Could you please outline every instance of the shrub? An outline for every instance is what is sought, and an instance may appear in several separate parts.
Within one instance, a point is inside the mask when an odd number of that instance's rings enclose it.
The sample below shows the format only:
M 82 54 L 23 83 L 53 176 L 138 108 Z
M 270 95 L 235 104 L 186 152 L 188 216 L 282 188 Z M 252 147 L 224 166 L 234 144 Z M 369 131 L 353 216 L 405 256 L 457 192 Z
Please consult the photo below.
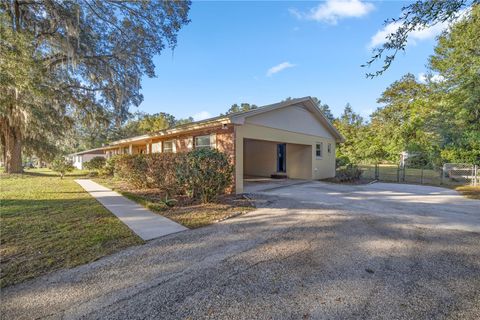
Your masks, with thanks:
M 102 176 L 106 177 L 107 176 L 112 176 L 114 175 L 115 167 L 116 162 L 120 155 L 116 155 L 106 159 L 106 161 L 104 167 L 99 170 L 99 175 Z
M 106 160 L 105 158 L 100 156 L 96 156 L 89 161 L 84 163 L 83 165 L 85 169 L 93 171 L 97 171 L 102 169 L 105 165 L 106 164 Z
M 233 178 L 233 167 L 230 163 L 227 155 L 215 149 L 206 149 L 197 149 L 187 153 L 157 153 L 145 155 L 141 154 L 135 155 L 127 155 L 117 156 L 114 161 L 114 175 L 130 183 L 135 187 L 140 188 L 158 188 L 165 192 L 165 201 L 162 201 L 164 206 L 169 206 L 174 205 L 174 199 L 169 199 L 169 197 L 181 194 L 185 194 L 193 198 L 198 199 L 205 203 L 224 193 L 231 186 Z M 110 166 L 108 160 L 106 167 Z
M 137 155 L 122 155 L 118 157 L 115 161 L 114 175 L 130 183 L 135 187 L 140 188 L 144 188 L 148 186 L 147 181 L 147 162 L 143 154 L 139 154 Z
M 336 179 L 341 182 L 352 182 L 357 180 L 360 179 L 362 173 L 358 166 L 351 164 L 349 164 L 345 166 L 338 169 L 337 168 L 336 175 Z
M 339 168 L 344 167 L 351 163 L 350 159 L 346 156 L 344 155 L 342 155 L 336 158 L 336 168 Z
M 177 168 L 181 168 L 182 164 L 185 160 L 185 153 L 154 153 L 145 156 L 146 166 L 147 185 L 151 187 L 155 187 L 160 189 L 165 192 L 168 196 L 175 195 L 176 193 L 181 191 L 181 185 L 177 178 Z
M 177 179 L 184 187 L 187 195 L 200 200 L 204 203 L 212 201 L 216 197 L 224 193 L 227 188 L 231 186 L 232 180 L 233 168 L 226 154 L 222 153 L 215 149 L 204 148 L 200 149 L 196 149 L 186 154 L 185 161 L 182 161 L 182 165 L 177 168 Z
M 70 172 L 74 170 L 74 166 L 73 166 L 72 162 L 64 158 L 63 156 L 59 156 L 52 161 L 50 165 L 50 169 L 60 174 L 62 180 L 66 172 Z

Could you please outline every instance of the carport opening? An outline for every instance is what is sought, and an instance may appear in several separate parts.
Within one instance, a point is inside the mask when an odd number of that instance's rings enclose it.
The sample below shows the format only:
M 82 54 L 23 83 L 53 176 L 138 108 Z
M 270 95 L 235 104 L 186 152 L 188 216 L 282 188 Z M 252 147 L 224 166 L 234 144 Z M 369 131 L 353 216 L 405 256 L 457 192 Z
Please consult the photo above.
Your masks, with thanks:
M 295 144 L 278 141 L 272 141 L 249 139 L 244 139 L 243 158 L 243 164 L 244 182 L 261 181 L 267 181 L 273 179 L 312 179 L 312 145 Z

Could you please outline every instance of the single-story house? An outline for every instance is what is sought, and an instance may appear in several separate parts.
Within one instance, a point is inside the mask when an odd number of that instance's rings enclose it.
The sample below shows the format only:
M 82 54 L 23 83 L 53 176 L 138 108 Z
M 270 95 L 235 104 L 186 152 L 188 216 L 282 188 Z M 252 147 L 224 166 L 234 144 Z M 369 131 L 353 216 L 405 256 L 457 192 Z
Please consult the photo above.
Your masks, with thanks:
M 83 165 L 84 163 L 89 161 L 95 157 L 106 157 L 105 153 L 104 148 L 95 148 L 97 149 L 92 149 L 79 152 L 68 155 L 69 160 L 72 161 L 73 166 L 78 169 L 82 170 L 83 169 Z
M 335 152 L 336 144 L 344 140 L 342 136 L 327 119 L 309 96 L 273 104 L 247 111 L 229 114 L 186 124 L 153 133 L 115 141 L 102 148 L 108 157 L 118 154 L 130 154 L 164 152 L 180 152 L 198 148 L 209 147 L 216 148 L 230 156 L 235 168 L 235 193 L 243 193 L 244 179 L 254 177 L 286 177 L 294 179 L 316 179 L 329 178 L 335 176 Z

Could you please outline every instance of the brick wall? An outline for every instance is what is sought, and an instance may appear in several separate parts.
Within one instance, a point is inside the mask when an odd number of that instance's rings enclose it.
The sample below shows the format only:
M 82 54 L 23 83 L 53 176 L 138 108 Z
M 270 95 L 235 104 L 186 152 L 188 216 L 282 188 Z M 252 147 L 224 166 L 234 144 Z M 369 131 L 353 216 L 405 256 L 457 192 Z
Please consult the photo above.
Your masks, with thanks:
M 175 142 L 176 152 L 185 152 L 189 151 L 193 148 L 194 140 L 195 136 L 209 135 L 215 132 L 216 136 L 216 148 L 220 151 L 225 153 L 231 157 L 233 163 L 235 153 L 234 150 L 234 129 L 233 125 L 229 125 L 225 128 L 222 126 L 217 126 L 188 132 L 161 138 L 156 138 L 152 139 L 152 144 L 161 141 L 165 141 L 174 140 Z

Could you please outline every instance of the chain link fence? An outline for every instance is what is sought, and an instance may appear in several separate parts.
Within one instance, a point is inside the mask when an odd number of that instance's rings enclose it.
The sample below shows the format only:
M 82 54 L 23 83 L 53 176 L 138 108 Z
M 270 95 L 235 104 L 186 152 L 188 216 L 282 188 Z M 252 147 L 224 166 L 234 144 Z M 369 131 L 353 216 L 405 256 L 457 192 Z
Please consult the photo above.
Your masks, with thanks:
M 440 167 L 433 168 L 431 167 L 420 168 L 416 167 L 400 166 L 384 164 L 368 165 L 361 165 L 357 166 L 362 170 L 362 179 L 390 182 L 419 184 L 456 186 L 465 185 L 480 186 L 480 166 L 471 164 L 452 163 L 448 163 Z

